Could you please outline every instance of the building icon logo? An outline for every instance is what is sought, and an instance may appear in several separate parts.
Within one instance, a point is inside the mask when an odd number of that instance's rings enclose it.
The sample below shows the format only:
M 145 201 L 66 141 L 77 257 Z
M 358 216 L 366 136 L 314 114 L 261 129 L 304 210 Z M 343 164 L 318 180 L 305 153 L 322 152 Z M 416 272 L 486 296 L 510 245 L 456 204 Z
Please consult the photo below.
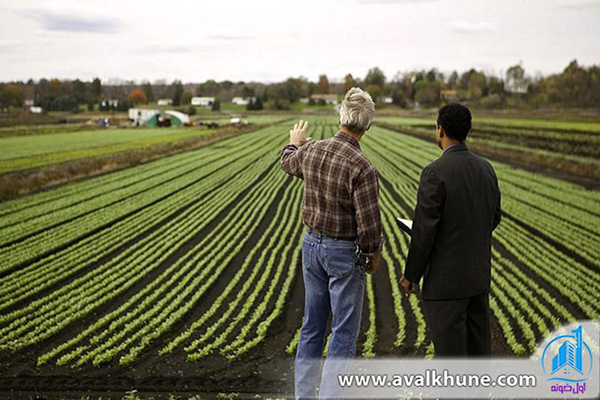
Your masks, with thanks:
M 582 327 L 581 326 L 571 331 L 572 335 L 563 335 L 554 339 L 546 346 L 542 355 L 542 367 L 549 381 L 582 382 L 586 380 L 592 369 L 592 354 L 589 347 L 582 338 Z

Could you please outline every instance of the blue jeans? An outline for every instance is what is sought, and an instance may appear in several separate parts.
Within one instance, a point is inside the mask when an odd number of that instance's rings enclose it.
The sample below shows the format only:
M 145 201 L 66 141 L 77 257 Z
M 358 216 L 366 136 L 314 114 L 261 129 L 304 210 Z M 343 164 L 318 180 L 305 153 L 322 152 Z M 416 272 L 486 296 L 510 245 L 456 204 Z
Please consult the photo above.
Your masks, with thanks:
M 319 398 L 341 398 L 342 394 L 338 382 L 337 374 L 348 372 L 352 358 L 354 359 L 361 318 L 365 284 L 365 268 L 358 263 L 358 257 L 355 253 L 355 241 L 338 239 L 322 234 L 306 232 L 302 242 L 303 275 L 305 288 L 305 299 L 304 322 L 301 329 L 295 362 L 295 399 L 316 398 L 316 387 L 319 383 Z M 329 313 L 332 312 L 331 335 L 326 360 L 323 367 L 322 377 L 318 376 L 326 338 Z

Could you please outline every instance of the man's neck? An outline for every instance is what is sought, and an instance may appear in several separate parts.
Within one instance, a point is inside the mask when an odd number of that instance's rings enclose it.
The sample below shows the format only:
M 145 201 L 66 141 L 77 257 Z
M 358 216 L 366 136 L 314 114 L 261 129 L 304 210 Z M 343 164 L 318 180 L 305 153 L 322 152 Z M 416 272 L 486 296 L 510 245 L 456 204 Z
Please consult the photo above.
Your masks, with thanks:
M 363 135 L 357 134 L 355 133 L 346 127 L 342 126 L 340 126 L 340 131 L 341 131 L 353 137 L 359 142 L 362 136 Z
M 448 148 L 454 145 L 462 143 L 461 141 L 455 140 L 447 140 L 449 141 L 444 141 L 442 144 L 442 148 L 444 151 Z

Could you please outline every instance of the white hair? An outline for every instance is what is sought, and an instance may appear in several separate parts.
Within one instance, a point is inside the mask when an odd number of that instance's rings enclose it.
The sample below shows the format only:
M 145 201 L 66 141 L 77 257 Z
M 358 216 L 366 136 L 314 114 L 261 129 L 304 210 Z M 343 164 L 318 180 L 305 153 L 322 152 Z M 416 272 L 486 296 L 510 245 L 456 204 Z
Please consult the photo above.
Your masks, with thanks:
M 366 92 L 357 87 L 353 87 L 347 92 L 341 105 L 339 113 L 341 125 L 356 133 L 362 133 L 368 129 L 374 117 L 375 111 L 375 105 L 370 95 Z

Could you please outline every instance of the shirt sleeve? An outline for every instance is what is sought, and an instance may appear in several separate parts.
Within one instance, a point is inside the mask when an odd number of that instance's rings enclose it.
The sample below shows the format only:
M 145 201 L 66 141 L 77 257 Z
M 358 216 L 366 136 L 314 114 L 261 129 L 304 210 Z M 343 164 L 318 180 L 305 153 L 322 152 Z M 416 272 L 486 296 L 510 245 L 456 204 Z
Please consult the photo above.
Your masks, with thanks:
M 418 283 L 423 275 L 428 264 L 441 217 L 445 198 L 445 192 L 444 187 L 430 167 L 425 167 L 421 174 L 417 197 L 417 203 L 414 215 L 412 234 L 410 246 L 405 267 L 404 276 L 411 282 Z
M 379 192 L 378 175 L 377 171 L 373 166 L 368 169 L 361 171 L 356 180 L 353 188 L 352 197 L 355 210 L 357 228 L 357 232 L 359 239 L 359 244 L 360 248 L 363 253 L 371 253 L 382 249 L 383 241 L 380 210 L 379 205 Z
M 306 145 L 299 148 L 293 144 L 289 144 L 284 146 L 281 152 L 280 159 L 282 169 L 286 173 L 303 179 L 301 164 L 301 159 L 303 151 L 302 149 L 306 147 Z

